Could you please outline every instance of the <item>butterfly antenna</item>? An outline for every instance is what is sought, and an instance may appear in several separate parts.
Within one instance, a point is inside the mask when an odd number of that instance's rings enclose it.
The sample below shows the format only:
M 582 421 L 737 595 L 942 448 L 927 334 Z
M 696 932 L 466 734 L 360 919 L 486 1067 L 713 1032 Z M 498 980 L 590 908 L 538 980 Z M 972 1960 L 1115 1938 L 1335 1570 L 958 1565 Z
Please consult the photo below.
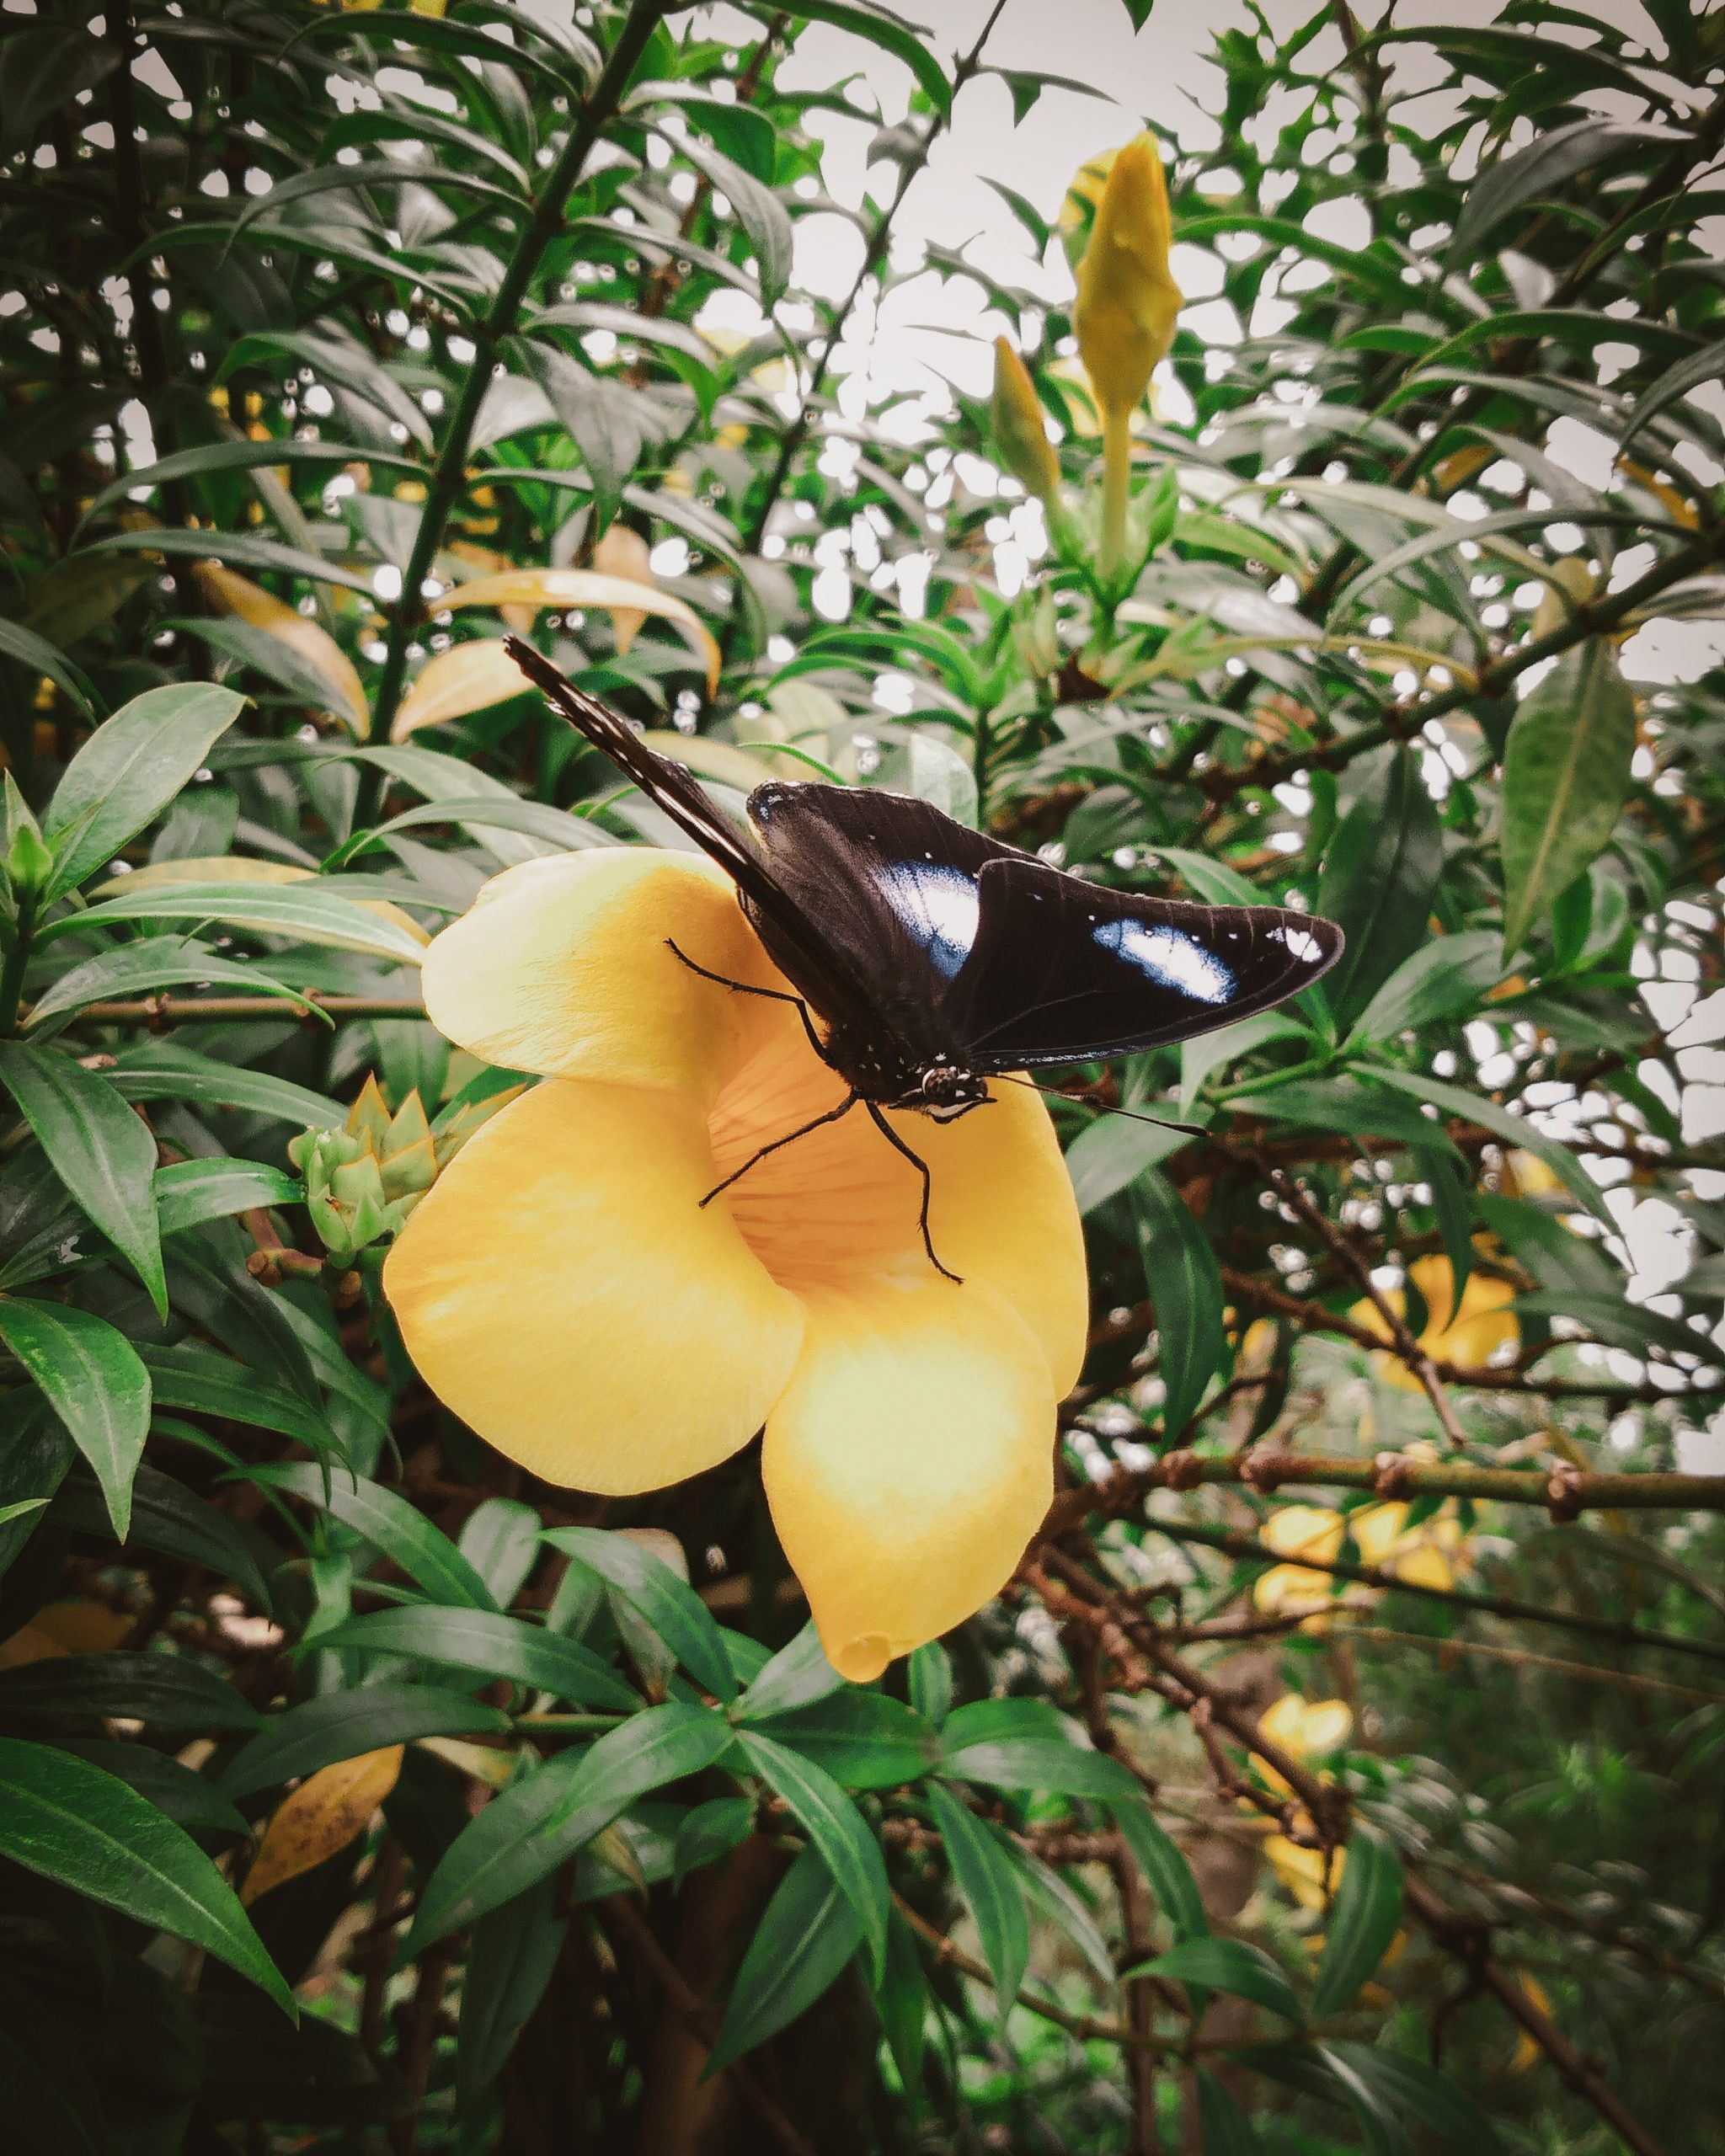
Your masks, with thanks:
M 1100 1113 L 1121 1117 L 1178 1132 L 1194 1138 L 1207 1138 L 1213 1135 L 1207 1129 L 1178 1120 L 1155 1116 L 1124 1107 L 1094 1103 Z M 1050 1097 L 1071 1101 L 1073 1097 L 1055 1086 L 1039 1085 L 1035 1081 L 1007 1075 L 1001 1081 L 1021 1085 Z

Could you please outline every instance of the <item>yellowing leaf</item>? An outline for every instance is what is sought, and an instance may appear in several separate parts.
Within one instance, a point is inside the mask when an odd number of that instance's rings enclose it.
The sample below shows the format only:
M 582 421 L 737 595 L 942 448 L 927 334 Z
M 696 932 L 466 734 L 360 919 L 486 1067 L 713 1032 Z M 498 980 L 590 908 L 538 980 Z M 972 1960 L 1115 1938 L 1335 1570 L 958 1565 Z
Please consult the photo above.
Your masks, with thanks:
M 392 1791 L 400 1772 L 404 1748 L 398 1744 L 336 1763 L 311 1775 L 284 1800 L 270 1820 L 239 1897 L 248 1907 L 269 1891 L 312 1869 L 348 1845 L 363 1830 L 374 1812 Z
M 641 535 L 619 522 L 610 525 L 593 551 L 593 567 L 598 573 L 652 586 L 649 545 Z M 648 616 L 644 611 L 637 607 L 612 608 L 611 619 L 616 649 L 619 655 L 625 655 Z
M 204 883 L 276 884 L 291 883 L 313 878 L 314 872 L 290 864 L 263 861 L 250 857 L 209 857 L 184 858 L 147 865 L 125 876 L 110 879 L 89 894 L 97 899 L 176 884 Z M 398 927 L 421 945 L 430 943 L 430 936 L 403 908 L 387 899 L 362 899 L 355 901 L 366 910 Z M 298 940 L 336 947 L 350 947 L 342 938 L 297 930 Z
M 321 626 L 243 577 L 213 561 L 197 563 L 193 572 L 200 589 L 211 603 L 290 648 L 325 681 L 330 692 L 330 710 L 360 739 L 370 732 L 370 712 L 361 679 L 341 648 Z
M 432 658 L 419 672 L 398 708 L 391 729 L 391 741 L 402 742 L 423 728 L 457 718 L 521 694 L 530 686 L 499 639 L 485 638 L 459 644 Z
M 718 643 L 694 611 L 675 595 L 636 584 L 630 579 L 592 570 L 562 569 L 520 569 L 477 580 L 447 595 L 440 603 L 446 611 L 477 606 L 500 608 L 510 605 L 531 605 L 537 607 L 630 609 L 663 616 L 675 623 L 704 667 L 709 693 L 716 687 L 721 663 Z

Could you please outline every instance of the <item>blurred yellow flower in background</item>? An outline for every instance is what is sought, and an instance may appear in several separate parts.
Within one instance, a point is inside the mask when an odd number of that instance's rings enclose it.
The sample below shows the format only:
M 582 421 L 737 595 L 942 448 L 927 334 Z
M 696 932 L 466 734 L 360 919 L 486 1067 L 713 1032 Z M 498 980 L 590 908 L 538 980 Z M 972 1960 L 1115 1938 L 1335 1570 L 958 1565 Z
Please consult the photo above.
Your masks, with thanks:
M 1428 1307 L 1429 1322 L 1418 1338 L 1421 1348 L 1434 1360 L 1467 1368 L 1484 1365 L 1498 1350 L 1519 1346 L 1519 1325 L 1510 1305 L 1518 1292 L 1509 1283 L 1471 1272 L 1456 1308 L 1453 1270 L 1447 1256 L 1432 1255 L 1414 1261 L 1407 1273 Z M 1387 1353 L 1374 1358 L 1380 1374 L 1391 1384 L 1416 1393 L 1423 1390 L 1419 1381 L 1395 1355 Z M 1387 1342 L 1391 1334 L 1381 1315 L 1369 1299 L 1361 1299 L 1348 1313 L 1352 1321 Z M 1406 1295 L 1396 1289 L 1385 1298 L 1399 1316 L 1406 1313 Z
M 1072 1191 L 1046 1107 L 1030 1089 L 1003 1086 L 991 1107 L 944 1126 L 911 1114 L 891 1118 L 932 1170 L 931 1234 L 962 1286 L 936 1273 L 921 1244 L 917 1176 L 860 1112 L 820 1129 L 760 1162 L 707 1206 L 702 1198 L 764 1146 L 839 1103 L 844 1083 L 814 1053 L 792 1006 L 702 979 L 667 945 L 729 980 L 784 989 L 718 868 L 682 853 L 610 847 L 526 862 L 497 877 L 425 954 L 425 1005 L 441 1031 L 477 1055 L 543 1080 L 478 1131 L 413 1212 L 386 1265 L 383 1285 L 414 1361 L 437 1395 L 489 1443 L 547 1481 L 619 1496 L 659 1488 L 717 1466 L 766 1426 L 762 1472 L 774 1524 L 836 1668 L 855 1682 L 964 1620 L 1003 1585 L 1051 1500 L 1055 1403 L 1077 1376 L 1088 1315 L 1083 1247 Z
M 1007 469 L 1032 495 L 1048 502 L 1057 497 L 1061 479 L 1058 462 L 1047 436 L 1045 418 L 1032 379 L 1021 357 L 1005 337 L 998 337 L 995 344 L 996 362 L 991 411 L 991 435 Z

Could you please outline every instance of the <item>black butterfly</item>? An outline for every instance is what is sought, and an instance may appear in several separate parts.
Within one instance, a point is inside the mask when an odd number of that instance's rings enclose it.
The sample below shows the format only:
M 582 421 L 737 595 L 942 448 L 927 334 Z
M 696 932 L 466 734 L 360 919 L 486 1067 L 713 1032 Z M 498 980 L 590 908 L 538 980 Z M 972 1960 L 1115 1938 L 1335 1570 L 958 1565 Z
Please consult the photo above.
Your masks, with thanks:
M 1105 889 L 959 824 L 927 803 L 892 793 L 814 783 L 763 783 L 748 797 L 748 832 L 721 815 L 689 771 L 647 747 L 627 722 L 576 687 L 524 640 L 510 636 L 505 648 L 553 706 L 723 867 L 736 884 L 743 910 L 797 996 L 725 981 L 724 985 L 797 1003 L 814 1049 L 849 1085 L 848 1097 L 817 1123 L 834 1121 L 859 1104 L 922 1177 L 921 1230 L 931 1262 L 945 1274 L 928 1236 L 929 1170 L 884 1117 L 883 1108 L 914 1109 L 948 1121 L 989 1101 L 989 1080 L 1023 1070 L 1113 1057 L 1185 1039 L 1273 1007 L 1316 980 L 1342 954 L 1343 932 L 1327 919 L 1271 907 L 1213 907 Z M 763 1157 L 818 1126 L 812 1123 L 772 1142 L 708 1196 L 715 1196 Z

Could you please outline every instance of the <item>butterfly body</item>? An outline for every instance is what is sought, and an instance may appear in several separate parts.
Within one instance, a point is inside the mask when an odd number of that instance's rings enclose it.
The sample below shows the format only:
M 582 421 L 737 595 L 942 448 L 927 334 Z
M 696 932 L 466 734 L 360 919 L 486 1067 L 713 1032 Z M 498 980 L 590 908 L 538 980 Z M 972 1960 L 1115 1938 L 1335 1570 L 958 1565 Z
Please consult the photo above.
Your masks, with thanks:
M 764 947 L 794 991 L 812 1043 L 892 1144 L 922 1171 L 927 1239 L 927 1170 L 881 1113 L 890 1107 L 950 1121 L 988 1101 L 991 1079 L 1173 1043 L 1270 1008 L 1315 982 L 1342 953 L 1342 931 L 1320 917 L 1268 906 L 1215 907 L 1104 889 L 958 823 L 927 803 L 876 790 L 768 782 L 748 796 L 748 830 L 724 818 L 688 771 L 647 746 L 624 720 L 578 689 L 530 645 L 509 637 L 510 654 L 551 702 L 728 873 Z

